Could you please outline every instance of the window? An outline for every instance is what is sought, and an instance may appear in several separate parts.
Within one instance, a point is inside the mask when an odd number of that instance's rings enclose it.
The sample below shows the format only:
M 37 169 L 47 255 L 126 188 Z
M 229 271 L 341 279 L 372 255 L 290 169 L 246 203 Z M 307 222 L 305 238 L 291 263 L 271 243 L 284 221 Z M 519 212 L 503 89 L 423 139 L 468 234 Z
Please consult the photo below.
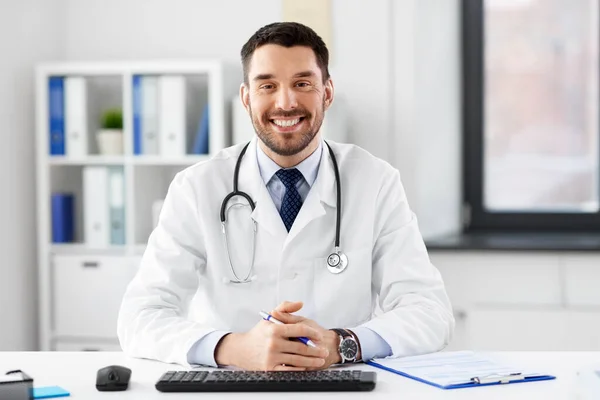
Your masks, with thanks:
M 463 96 L 465 202 L 470 206 L 469 231 L 577 231 L 600 229 L 599 84 L 599 0 L 463 0 Z

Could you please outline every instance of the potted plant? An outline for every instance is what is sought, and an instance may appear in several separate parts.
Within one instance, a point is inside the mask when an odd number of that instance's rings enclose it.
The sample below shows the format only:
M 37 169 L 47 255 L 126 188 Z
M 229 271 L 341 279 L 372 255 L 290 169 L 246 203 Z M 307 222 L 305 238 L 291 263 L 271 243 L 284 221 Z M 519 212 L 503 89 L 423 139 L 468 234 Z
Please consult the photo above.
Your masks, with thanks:
M 117 108 L 107 109 L 102 115 L 101 120 L 101 128 L 97 134 L 97 141 L 100 154 L 107 155 L 123 154 L 123 123 L 122 110 Z

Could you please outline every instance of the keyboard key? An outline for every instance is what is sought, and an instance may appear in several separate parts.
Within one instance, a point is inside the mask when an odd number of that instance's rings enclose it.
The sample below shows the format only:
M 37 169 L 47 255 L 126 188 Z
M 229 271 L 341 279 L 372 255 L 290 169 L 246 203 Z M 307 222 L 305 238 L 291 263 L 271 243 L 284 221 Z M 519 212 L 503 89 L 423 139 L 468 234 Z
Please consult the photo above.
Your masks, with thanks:
M 176 373 L 172 372 L 168 372 L 164 374 L 163 374 L 160 380 L 161 382 L 165 382 L 170 380 L 173 376 Z
M 206 371 L 201 371 L 196 374 L 197 375 L 193 378 L 193 382 L 199 382 L 204 380 L 208 374 L 208 372 Z

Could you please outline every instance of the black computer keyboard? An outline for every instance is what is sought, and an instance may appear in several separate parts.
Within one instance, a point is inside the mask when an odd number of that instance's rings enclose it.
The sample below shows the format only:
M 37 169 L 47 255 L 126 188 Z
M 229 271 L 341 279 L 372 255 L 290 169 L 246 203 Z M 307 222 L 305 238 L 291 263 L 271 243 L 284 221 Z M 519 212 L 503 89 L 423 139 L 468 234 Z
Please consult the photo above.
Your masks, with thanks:
M 163 374 L 155 386 L 157 390 L 164 392 L 255 392 L 278 391 L 369 391 L 374 389 L 376 382 L 376 372 L 352 370 L 334 370 L 299 372 L 267 372 L 233 371 L 226 370 L 224 371 L 170 371 Z

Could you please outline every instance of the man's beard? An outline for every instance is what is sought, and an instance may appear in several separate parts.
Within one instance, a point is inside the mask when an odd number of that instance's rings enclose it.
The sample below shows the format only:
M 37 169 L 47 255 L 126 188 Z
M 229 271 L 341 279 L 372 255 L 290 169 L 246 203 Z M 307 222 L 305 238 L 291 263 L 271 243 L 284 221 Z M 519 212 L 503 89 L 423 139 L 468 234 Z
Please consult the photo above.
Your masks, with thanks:
M 249 107 L 252 123 L 258 136 L 267 147 L 276 154 L 283 156 L 292 156 L 297 154 L 306 149 L 318 133 L 323 123 L 325 108 L 325 104 L 323 101 L 321 112 L 317 114 L 314 123 L 303 132 L 284 133 L 276 132 L 271 126 L 271 120 L 280 117 L 289 118 L 297 116 L 301 116 L 305 119 L 300 123 L 309 123 L 312 119 L 312 114 L 302 108 L 297 109 L 293 111 L 279 111 L 271 113 L 264 113 L 260 121 L 253 112 L 250 103 Z M 286 139 L 294 138 L 290 140 Z

